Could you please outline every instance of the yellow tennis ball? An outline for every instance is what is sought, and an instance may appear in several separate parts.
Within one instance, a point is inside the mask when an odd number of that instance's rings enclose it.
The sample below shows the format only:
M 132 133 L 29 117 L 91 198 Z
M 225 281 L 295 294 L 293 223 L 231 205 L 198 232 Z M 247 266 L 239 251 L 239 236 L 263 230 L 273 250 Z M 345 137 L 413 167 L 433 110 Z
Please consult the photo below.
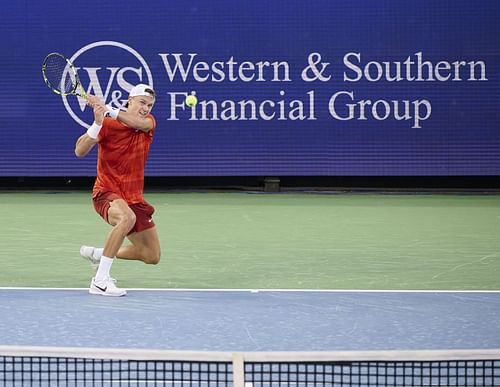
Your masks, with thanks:
M 188 95 L 185 100 L 185 104 L 189 107 L 192 107 L 196 105 L 197 103 L 197 97 L 194 95 Z

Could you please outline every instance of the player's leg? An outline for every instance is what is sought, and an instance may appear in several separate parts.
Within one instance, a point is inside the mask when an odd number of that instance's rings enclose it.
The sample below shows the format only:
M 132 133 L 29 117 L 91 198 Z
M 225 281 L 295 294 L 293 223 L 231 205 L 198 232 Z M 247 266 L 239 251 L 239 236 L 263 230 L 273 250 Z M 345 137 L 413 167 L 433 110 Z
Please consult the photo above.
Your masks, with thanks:
M 136 222 L 136 216 L 125 200 L 121 199 L 115 199 L 110 204 L 108 211 L 108 223 L 113 226 L 106 239 L 103 249 L 103 256 L 110 257 L 115 257 L 123 243 L 125 238 L 133 228 Z
M 119 250 L 116 254 L 116 258 L 130 260 L 139 260 L 149 264 L 157 264 L 160 259 L 160 246 L 159 239 L 156 228 L 152 219 L 152 215 L 154 211 L 153 207 L 147 203 L 136 204 L 129 206 L 135 214 L 136 218 L 135 224 L 128 237 L 132 244 L 125 246 L 121 246 Z M 98 266 L 104 249 L 90 246 L 82 246 L 79 253 L 90 262 L 96 270 Z
M 115 296 L 125 295 L 127 291 L 117 288 L 110 276 L 110 271 L 112 263 L 122 244 L 126 236 L 134 226 L 136 221 L 136 217 L 134 213 L 123 199 L 115 199 L 109 203 L 109 207 L 107 211 L 107 222 L 114 227 L 111 230 L 108 234 L 104 246 L 103 251 L 96 274 L 91 283 L 90 293 L 95 294 Z
M 157 264 L 160 259 L 160 243 L 156 228 L 152 216 L 155 210 L 153 206 L 146 202 L 131 204 L 130 207 L 136 215 L 136 221 L 134 227 L 127 237 L 132 244 L 126 246 L 122 246 L 117 254 L 117 258 L 124 259 L 139 260 L 148 264 Z
M 121 199 L 117 199 L 103 203 L 99 200 L 93 201 L 96 209 L 105 219 L 108 223 L 114 226 L 107 238 L 105 246 L 101 253 L 100 249 L 91 247 L 82 247 L 81 252 L 88 254 L 87 259 L 91 260 L 99 261 L 99 265 L 95 279 L 105 278 L 105 282 L 114 293 L 121 291 L 125 294 L 125 290 L 117 289 L 109 275 L 109 271 L 114 257 L 124 259 L 140 260 L 149 264 L 157 264 L 160 259 L 160 245 L 158 236 L 155 225 L 152 218 L 154 212 L 154 208 L 146 202 L 129 205 Z M 132 244 L 128 246 L 121 246 L 126 234 Z M 91 288 L 91 293 L 96 284 L 92 281 Z M 94 289 L 97 294 L 103 294 Z M 105 254 L 115 254 L 110 256 Z
M 128 260 L 140 260 L 147 264 L 157 264 L 160 259 L 160 246 L 156 228 L 152 228 L 138 233 L 129 234 L 128 238 L 132 243 L 131 245 L 123 246 L 121 247 L 116 255 L 116 258 Z M 101 257 L 103 254 L 103 248 L 99 248 L 91 246 L 82 246 L 80 250 L 80 254 L 89 261 L 94 269 L 97 270 Z
M 133 233 L 127 237 L 132 244 L 121 247 L 117 254 L 117 258 L 142 261 L 147 264 L 157 264 L 160 260 L 161 252 L 159 238 L 157 233 L 156 226 L 142 231 Z

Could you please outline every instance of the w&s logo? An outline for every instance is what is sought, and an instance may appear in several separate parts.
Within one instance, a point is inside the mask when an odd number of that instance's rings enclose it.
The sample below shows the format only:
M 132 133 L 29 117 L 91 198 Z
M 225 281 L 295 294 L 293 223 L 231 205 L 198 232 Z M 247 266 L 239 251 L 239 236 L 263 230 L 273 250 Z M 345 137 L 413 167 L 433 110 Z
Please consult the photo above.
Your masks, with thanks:
M 113 41 L 99 41 L 87 45 L 78 50 L 69 60 L 75 65 L 83 88 L 87 94 L 96 95 L 106 103 L 118 108 L 122 107 L 127 103 L 129 91 L 138 83 L 145 83 L 154 87 L 151 71 L 143 57 L 134 49 L 122 43 Z M 63 102 L 68 112 L 77 123 L 84 127 L 89 127 L 93 120 L 92 111 L 87 105 L 85 99 L 72 96 L 68 97 L 62 96 Z

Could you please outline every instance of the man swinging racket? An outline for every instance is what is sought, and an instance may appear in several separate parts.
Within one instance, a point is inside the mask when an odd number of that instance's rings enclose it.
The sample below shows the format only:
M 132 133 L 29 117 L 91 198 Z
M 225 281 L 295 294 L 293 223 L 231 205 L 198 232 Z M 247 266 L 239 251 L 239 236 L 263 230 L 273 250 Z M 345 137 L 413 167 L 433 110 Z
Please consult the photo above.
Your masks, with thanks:
M 152 219 L 154 208 L 144 200 L 143 194 L 144 186 L 144 169 L 157 122 L 150 113 L 155 101 L 155 92 L 149 85 L 137 84 L 130 92 L 126 111 L 107 106 L 97 97 L 89 95 L 88 102 L 94 113 L 94 122 L 87 132 L 78 138 L 75 148 L 76 157 L 85 157 L 97 143 L 98 145 L 97 175 L 92 196 L 94 208 L 112 228 L 106 238 L 103 248 L 82 246 L 79 253 L 98 269 L 91 282 L 89 292 L 93 294 L 107 296 L 126 296 L 126 290 L 117 287 L 115 281 L 110 275 L 110 269 L 115 258 L 142 261 L 148 264 L 157 264 L 160 259 L 160 244 L 155 225 Z M 130 240 L 130 245 L 122 246 L 126 236 Z

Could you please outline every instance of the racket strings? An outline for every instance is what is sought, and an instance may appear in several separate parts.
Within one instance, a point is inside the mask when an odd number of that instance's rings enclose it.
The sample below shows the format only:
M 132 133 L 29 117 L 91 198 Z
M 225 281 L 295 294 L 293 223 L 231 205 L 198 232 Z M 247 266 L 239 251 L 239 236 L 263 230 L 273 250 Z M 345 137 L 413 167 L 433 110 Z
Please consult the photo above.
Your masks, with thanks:
M 73 91 L 76 86 L 76 78 L 73 71 L 65 58 L 59 55 L 51 55 L 46 58 L 44 66 L 44 71 L 45 77 L 50 87 L 58 91 L 63 94 L 67 94 Z

